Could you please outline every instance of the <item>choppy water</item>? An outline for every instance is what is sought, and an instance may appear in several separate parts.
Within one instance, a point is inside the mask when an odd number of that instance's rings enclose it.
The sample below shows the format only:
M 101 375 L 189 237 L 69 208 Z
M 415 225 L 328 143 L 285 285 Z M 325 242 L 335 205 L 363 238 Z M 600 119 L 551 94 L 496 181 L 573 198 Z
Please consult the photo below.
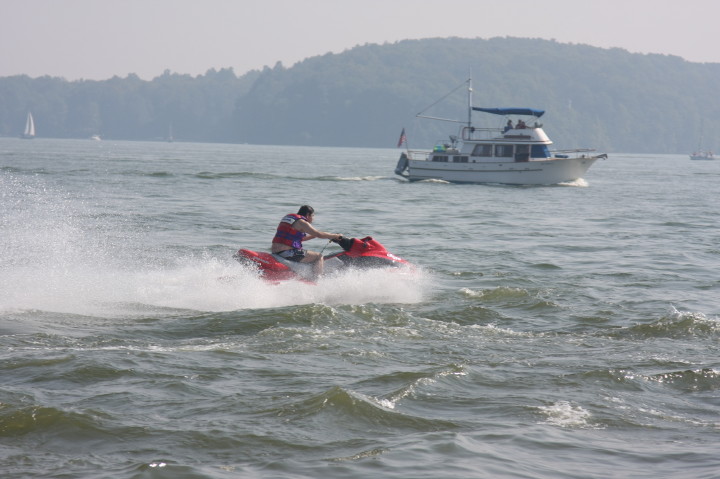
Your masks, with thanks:
M 0 475 L 4 478 L 441 478 L 718 477 L 720 428 L 720 240 L 717 197 L 720 162 L 693 162 L 684 156 L 610 155 L 575 185 L 540 187 L 453 185 L 440 182 L 407 183 L 393 175 L 398 150 L 0 139 Z M 306 202 L 316 207 L 318 228 L 353 236 L 373 235 L 395 253 L 422 267 L 409 278 L 382 272 L 352 272 L 312 284 L 267 285 L 230 258 L 237 248 L 266 249 L 280 217 Z M 327 245 L 315 239 L 314 250 Z

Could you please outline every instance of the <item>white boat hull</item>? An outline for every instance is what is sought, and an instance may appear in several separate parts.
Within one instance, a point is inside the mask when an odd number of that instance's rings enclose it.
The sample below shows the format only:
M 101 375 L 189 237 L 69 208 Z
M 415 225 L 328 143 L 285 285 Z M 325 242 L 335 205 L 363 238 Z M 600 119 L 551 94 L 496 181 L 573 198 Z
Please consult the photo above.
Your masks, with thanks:
M 492 162 L 458 163 L 435 162 L 424 160 L 408 160 L 406 177 L 411 181 L 417 181 L 433 179 L 442 180 L 454 183 L 491 183 L 517 185 L 546 185 L 571 182 L 582 177 L 600 156 L 590 156 L 575 158 L 555 158 L 522 162 Z

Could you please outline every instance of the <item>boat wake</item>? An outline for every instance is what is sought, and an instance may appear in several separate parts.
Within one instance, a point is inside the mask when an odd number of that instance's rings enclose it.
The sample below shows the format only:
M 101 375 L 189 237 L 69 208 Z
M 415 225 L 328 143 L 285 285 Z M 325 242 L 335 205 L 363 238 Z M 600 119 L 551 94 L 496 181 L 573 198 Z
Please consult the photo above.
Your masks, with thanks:
M 558 186 L 562 186 L 581 187 L 587 187 L 590 185 L 589 184 L 586 180 L 582 178 L 578 178 L 578 179 L 568 182 L 563 182 L 558 184 Z
M 431 183 L 446 184 L 450 184 L 450 182 L 445 180 L 439 179 L 423 179 L 425 180 L 420 180 L 417 182 L 422 183 Z
M 386 176 L 358 176 L 356 177 L 328 177 L 320 178 L 325 180 L 342 181 L 375 181 L 387 179 L 389 178 Z

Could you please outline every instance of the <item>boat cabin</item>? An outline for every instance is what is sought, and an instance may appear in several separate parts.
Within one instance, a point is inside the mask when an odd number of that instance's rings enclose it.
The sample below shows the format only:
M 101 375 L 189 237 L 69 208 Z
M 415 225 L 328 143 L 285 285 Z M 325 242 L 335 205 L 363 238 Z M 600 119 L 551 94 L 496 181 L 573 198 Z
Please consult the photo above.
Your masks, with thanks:
M 456 147 L 457 137 L 451 137 L 452 143 L 435 146 L 429 159 L 434 162 L 471 163 L 482 161 L 495 161 L 526 162 L 532 159 L 544 159 L 553 157 L 548 147 L 552 143 L 538 123 L 531 127 L 506 129 L 465 127 L 461 130 L 463 146 L 461 151 Z

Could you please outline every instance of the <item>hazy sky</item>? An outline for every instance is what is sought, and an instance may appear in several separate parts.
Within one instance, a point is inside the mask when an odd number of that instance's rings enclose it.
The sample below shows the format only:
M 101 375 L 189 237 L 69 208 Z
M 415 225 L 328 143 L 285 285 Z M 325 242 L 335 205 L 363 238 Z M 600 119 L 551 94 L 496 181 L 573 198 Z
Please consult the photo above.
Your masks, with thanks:
M 134 73 L 145 79 L 151 79 L 167 69 L 175 73 L 202 74 L 209 69 L 232 68 L 239 74 L 281 61 L 288 67 L 305 58 L 330 52 L 338 53 L 357 45 L 436 37 L 490 38 L 500 36 L 553 39 L 559 42 L 587 44 L 604 48 L 619 47 L 632 52 L 677 55 L 690 61 L 720 63 L 720 0 L 310 0 L 0 0 L 0 76 L 21 74 L 61 76 L 67 79 L 102 79 Z

